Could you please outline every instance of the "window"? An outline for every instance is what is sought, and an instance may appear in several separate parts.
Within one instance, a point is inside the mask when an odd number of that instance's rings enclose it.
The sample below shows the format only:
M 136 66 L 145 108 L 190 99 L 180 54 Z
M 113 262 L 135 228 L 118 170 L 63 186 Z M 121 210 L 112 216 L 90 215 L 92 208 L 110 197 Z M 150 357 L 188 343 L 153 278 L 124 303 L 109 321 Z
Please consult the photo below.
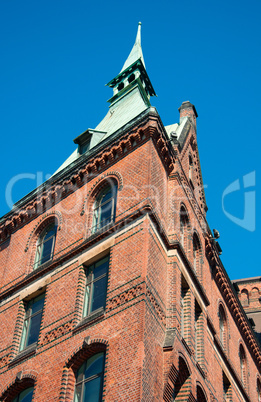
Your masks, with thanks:
M 86 268 L 86 284 L 84 304 L 83 317 L 88 316 L 97 310 L 105 308 L 107 288 L 107 278 L 109 262 L 109 256 L 106 257 L 91 265 Z
M 258 398 L 258 402 L 261 402 L 261 383 L 259 379 L 257 379 L 257 388 Z
M 34 388 L 32 387 L 30 387 L 21 392 L 18 396 L 11 401 L 14 402 L 31 402 L 32 400 L 33 392 Z
M 196 234 L 197 233 L 194 233 L 193 238 L 193 264 L 194 270 L 198 273 L 199 273 L 200 255 L 200 245 L 198 237 Z
M 181 288 L 181 331 L 182 339 L 183 337 L 188 344 L 189 337 L 189 333 L 190 317 L 190 296 L 189 287 L 184 277 L 182 275 Z
M 117 187 L 110 184 L 103 189 L 98 196 L 96 200 L 94 205 L 93 222 L 93 227 L 92 231 L 95 232 L 100 229 L 113 222 L 114 222 L 115 217 L 116 205 Z
M 199 359 L 201 347 L 200 326 L 200 322 L 201 310 L 199 305 L 196 300 L 195 305 L 195 352 L 196 360 L 198 361 Z
M 192 183 L 193 183 L 193 160 L 190 154 L 189 157 L 189 178 Z
M 197 387 L 196 392 L 197 398 L 197 402 L 207 402 L 207 400 L 204 393 L 202 389 L 198 384 Z
M 232 392 L 231 387 L 231 385 L 227 377 L 223 371 L 223 400 L 224 402 L 228 402 L 231 401 Z
M 185 250 L 189 247 L 187 247 L 188 243 L 188 236 L 189 220 L 187 212 L 184 206 L 181 206 L 180 211 L 180 233 L 181 243 Z
M 249 305 L 249 294 L 247 289 L 243 289 L 241 292 L 241 302 L 243 306 L 244 307 Z
M 56 238 L 57 226 L 53 223 L 47 227 L 41 234 L 38 240 L 36 253 L 35 262 L 35 268 L 36 268 L 42 264 L 52 259 L 54 250 L 55 240 Z
M 226 348 L 226 319 L 224 310 L 222 306 L 220 306 L 219 309 L 219 321 L 220 339 L 221 343 L 224 348 Z
M 94 355 L 84 362 L 81 366 L 77 372 L 75 389 L 74 402 L 101 402 L 102 400 L 103 372 L 104 374 L 104 353 L 102 352 Z
M 43 309 L 44 301 L 45 294 L 44 293 L 32 299 L 25 304 L 25 316 L 21 340 L 20 351 L 23 350 L 29 346 L 37 343 L 40 329 Z
M 244 350 L 242 346 L 243 345 L 240 345 L 239 352 L 240 363 L 240 367 L 241 379 L 244 386 L 245 388 L 246 386 L 246 358 Z

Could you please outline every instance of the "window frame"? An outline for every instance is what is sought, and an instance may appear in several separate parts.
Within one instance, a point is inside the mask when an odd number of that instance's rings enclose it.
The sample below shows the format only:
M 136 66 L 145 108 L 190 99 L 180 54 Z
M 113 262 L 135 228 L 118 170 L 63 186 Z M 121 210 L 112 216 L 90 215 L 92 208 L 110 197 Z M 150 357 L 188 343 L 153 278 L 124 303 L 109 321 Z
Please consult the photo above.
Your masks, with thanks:
M 247 381 L 247 364 L 245 351 L 242 345 L 242 343 L 239 348 L 239 352 L 240 368 L 240 377 L 243 385 L 246 389 Z
M 202 345 L 202 337 L 200 332 L 201 330 L 201 325 L 202 313 L 203 315 L 201 308 L 198 303 L 199 302 L 195 301 L 194 323 L 195 327 L 195 358 L 197 362 L 200 362 L 201 355 L 200 353 Z
M 46 226 L 46 227 L 40 234 L 37 241 L 35 259 L 34 265 L 34 269 L 36 269 L 42 265 L 53 259 L 55 245 L 56 241 L 57 231 L 57 226 L 56 222 L 53 222 Z M 44 245 L 51 240 L 52 240 L 51 248 L 49 253 L 48 253 L 46 257 L 43 258 Z M 54 232 L 49 236 L 47 234 L 52 231 Z
M 42 321 L 44 307 L 45 297 L 45 292 L 44 292 L 26 301 L 24 301 L 24 306 L 25 312 L 22 331 L 20 344 L 19 348 L 19 352 L 21 352 L 37 344 L 39 337 L 40 330 Z M 37 327 L 37 340 L 28 344 L 28 338 L 29 338 L 32 325 L 32 318 L 33 318 L 39 315 L 40 313 L 40 317 L 39 324 Z M 41 309 L 37 310 L 36 312 L 32 313 L 32 308 L 35 303 L 40 300 L 43 300 L 42 304 Z
M 31 401 L 30 402 L 33 400 L 33 396 L 34 388 L 33 386 L 26 388 L 19 393 L 13 400 L 12 398 L 12 402 L 23 402 L 24 397 L 28 396 L 29 393 L 32 392 L 31 399 Z M 26 393 L 28 394 L 23 395 L 23 399 L 21 399 L 21 395 L 26 391 L 30 391 L 28 392 Z
M 84 298 L 82 318 L 85 319 L 91 316 L 100 311 L 105 311 L 107 295 L 108 276 L 110 257 L 109 253 L 103 257 L 84 267 L 86 279 L 84 293 Z M 103 295 L 104 300 L 103 305 L 93 310 L 93 300 L 95 288 L 95 284 L 104 279 L 105 278 L 104 292 Z M 106 271 L 99 276 L 95 278 L 94 274 L 95 275 L 94 271 L 101 265 L 103 260 L 107 264 Z M 90 290 L 88 291 L 88 287 Z
M 116 212 L 117 196 L 117 184 L 109 182 L 104 186 L 98 194 L 95 200 L 93 207 L 93 214 L 92 233 L 96 233 L 103 228 L 111 224 L 115 221 Z M 104 222 L 101 220 L 102 214 L 106 208 L 111 202 L 110 216 L 110 220 Z M 111 190 L 111 197 L 103 203 L 103 200 Z
M 201 257 L 201 253 L 202 251 L 200 241 L 198 236 L 196 232 L 194 232 L 192 242 L 193 263 L 193 267 L 196 274 L 199 275 L 201 270 L 200 268 L 201 262 L 200 263 Z
M 105 369 L 105 352 L 103 351 L 95 354 L 86 359 L 81 365 L 76 372 L 76 379 L 74 389 L 74 393 L 73 402 L 85 402 L 84 388 L 87 383 L 97 379 L 97 377 L 101 379 L 100 383 L 99 392 L 99 402 L 102 402 L 103 392 L 104 375 Z M 96 356 L 96 362 L 100 355 L 104 356 L 103 357 L 102 366 L 102 371 L 100 371 L 88 377 L 85 377 L 85 373 L 88 362 Z M 79 398 L 76 393 L 76 388 L 79 387 L 81 392 Z M 81 379 L 77 382 L 78 377 L 81 369 L 82 369 L 82 379 Z
M 219 331 L 220 341 L 222 346 L 226 351 L 227 347 L 227 324 L 226 315 L 223 306 L 220 304 L 218 312 L 219 322 Z

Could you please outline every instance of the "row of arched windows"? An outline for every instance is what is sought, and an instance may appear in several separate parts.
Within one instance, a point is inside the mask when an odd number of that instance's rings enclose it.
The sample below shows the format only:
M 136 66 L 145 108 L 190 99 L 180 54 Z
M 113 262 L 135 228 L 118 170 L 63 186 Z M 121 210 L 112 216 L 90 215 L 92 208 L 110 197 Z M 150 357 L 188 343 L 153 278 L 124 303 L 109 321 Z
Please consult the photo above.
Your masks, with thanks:
M 117 185 L 113 181 L 109 181 L 111 182 L 106 183 L 96 197 L 93 205 L 92 222 L 92 226 L 91 233 L 93 234 L 113 223 L 115 219 L 116 211 L 117 189 Z M 53 220 L 40 234 L 37 241 L 35 257 L 34 264 L 34 269 L 49 261 L 53 258 L 54 254 L 55 244 L 57 232 L 57 223 Z
M 248 306 L 250 301 L 254 302 L 259 301 L 260 303 L 260 292 L 258 288 L 257 287 L 253 287 L 250 292 L 245 288 L 242 289 L 239 294 L 240 300 L 243 306 Z
M 225 311 L 222 305 L 220 303 L 218 315 L 219 317 L 219 335 L 221 344 L 223 348 L 227 351 L 228 349 L 228 325 L 226 316 Z M 239 349 L 239 357 L 240 373 L 240 377 L 242 382 L 245 388 L 247 385 L 247 364 L 246 355 L 242 344 L 240 344 Z

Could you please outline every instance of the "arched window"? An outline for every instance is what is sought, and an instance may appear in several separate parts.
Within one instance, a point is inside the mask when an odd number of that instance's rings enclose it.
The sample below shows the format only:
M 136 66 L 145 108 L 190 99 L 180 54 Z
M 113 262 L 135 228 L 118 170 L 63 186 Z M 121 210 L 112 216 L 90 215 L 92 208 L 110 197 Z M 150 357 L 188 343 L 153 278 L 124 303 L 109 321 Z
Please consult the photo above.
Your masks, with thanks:
M 202 389 L 198 384 L 196 390 L 197 400 L 196 398 L 197 402 L 207 402 L 206 396 L 205 395 Z
M 255 288 L 252 288 L 251 293 L 251 295 L 253 299 L 257 299 L 259 295 L 259 291 L 257 287 L 253 287 Z
M 240 365 L 240 369 L 241 379 L 244 386 L 245 388 L 246 386 L 246 379 L 247 381 L 246 372 L 246 358 L 244 350 L 242 345 L 240 345 L 239 351 Z
M 187 249 L 188 241 L 188 234 L 189 218 L 186 210 L 184 206 L 182 205 L 180 209 L 180 235 L 181 243 L 185 250 Z
M 249 304 L 249 294 L 247 289 L 243 289 L 241 292 L 241 302 L 243 306 L 248 306 Z
M 261 383 L 259 377 L 257 380 L 257 390 L 258 398 L 258 402 L 261 402 Z
M 34 388 L 33 387 L 29 387 L 31 388 L 28 388 L 19 393 L 12 401 L 13 402 L 31 402 L 32 400 L 33 392 Z
M 218 312 L 219 317 L 219 321 L 220 339 L 221 343 L 224 348 L 225 350 L 227 346 L 226 344 L 227 334 L 226 335 L 227 329 L 227 325 L 225 313 L 223 308 L 220 304 L 219 310 L 219 314 Z
M 189 155 L 189 179 L 192 184 L 193 184 L 193 160 L 191 155 Z
M 104 352 L 102 352 L 94 355 L 85 361 L 78 370 L 76 376 L 75 392 L 74 397 L 74 402 L 101 402 L 102 400 L 103 375 L 104 371 Z
M 197 362 L 202 363 L 203 357 L 203 346 L 204 342 L 203 335 L 203 316 L 202 311 L 197 301 L 195 299 L 195 323 L 194 321 L 195 327 L 195 357 L 197 361 Z
M 232 390 L 230 382 L 224 372 L 222 373 L 223 379 L 223 401 L 226 402 L 230 402 L 232 399 Z
M 111 183 L 104 188 L 102 190 L 98 195 L 96 199 L 94 204 L 93 221 L 92 232 L 94 233 L 100 229 L 110 224 L 115 221 L 116 204 L 117 190 L 117 186 Z
M 193 264 L 194 270 L 198 273 L 199 273 L 200 257 L 200 243 L 198 237 L 196 233 L 194 233 L 193 238 Z
M 190 331 L 190 324 L 191 320 L 190 311 L 190 292 L 189 287 L 184 277 L 182 275 L 181 286 L 181 334 L 183 339 L 188 343 L 189 339 Z
M 53 222 L 45 228 L 38 238 L 37 247 L 34 266 L 35 269 L 39 266 L 52 259 L 53 257 L 55 243 L 57 228 L 56 224 Z

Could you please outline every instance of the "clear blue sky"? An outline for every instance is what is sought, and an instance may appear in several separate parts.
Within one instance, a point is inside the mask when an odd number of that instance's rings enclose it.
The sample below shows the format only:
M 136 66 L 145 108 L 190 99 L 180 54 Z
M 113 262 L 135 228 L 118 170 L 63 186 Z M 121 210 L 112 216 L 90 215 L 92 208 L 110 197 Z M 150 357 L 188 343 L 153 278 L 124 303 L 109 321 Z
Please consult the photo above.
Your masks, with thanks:
M 195 104 L 198 114 L 198 143 L 206 197 L 209 210 L 207 215 L 210 227 L 218 229 L 221 236 L 219 241 L 223 251 L 222 260 L 231 279 L 261 275 L 259 260 L 260 222 L 259 198 L 260 194 L 260 137 L 261 133 L 260 102 L 261 84 L 260 25 L 261 1 L 200 1 L 115 1 L 51 0 L 40 1 L 26 0 L 2 0 L 0 4 L 0 32 L 1 72 L 0 76 L 1 171 L 0 216 L 9 211 L 10 197 L 6 203 L 5 192 L 15 178 L 22 177 L 12 187 L 12 198 L 14 203 L 37 186 L 36 177 L 45 179 L 57 169 L 74 149 L 73 139 L 86 129 L 95 127 L 107 112 L 108 106 L 106 102 L 111 96 L 111 89 L 104 85 L 118 74 L 134 43 L 138 21 L 142 21 L 142 46 L 147 70 L 158 97 L 152 99 L 152 105 L 156 107 L 165 126 L 179 120 L 178 108 L 182 102 L 188 100 Z M 243 176 L 247 189 L 243 188 Z M 256 208 L 253 202 L 256 195 Z

